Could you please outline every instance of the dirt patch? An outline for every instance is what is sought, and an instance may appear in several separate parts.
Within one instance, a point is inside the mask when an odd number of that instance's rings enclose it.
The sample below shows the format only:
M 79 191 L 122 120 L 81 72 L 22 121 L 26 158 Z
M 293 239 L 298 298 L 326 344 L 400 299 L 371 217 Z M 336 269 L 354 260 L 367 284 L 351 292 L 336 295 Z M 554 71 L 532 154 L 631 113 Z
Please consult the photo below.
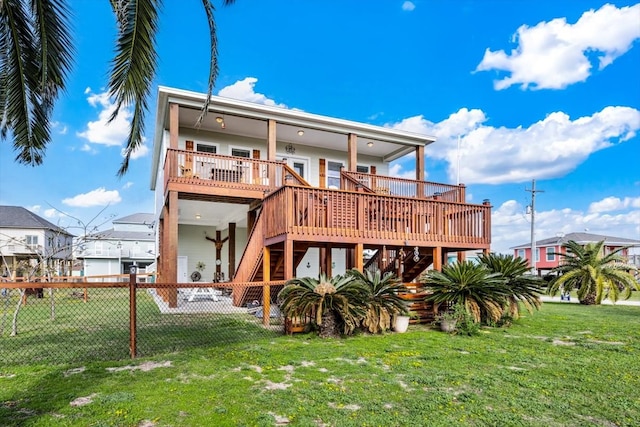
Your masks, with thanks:
M 609 342 L 611 341 L 592 340 L 588 340 L 588 342 L 598 344 L 618 345 L 625 345 L 625 343 L 623 342 L 613 341 Z
M 552 342 L 553 345 L 564 346 L 575 346 L 575 342 L 563 341 L 564 340 L 554 339 Z
M 282 366 L 279 368 L 277 369 L 280 371 L 284 371 L 290 374 L 291 374 L 295 371 L 295 367 L 291 365 L 285 365 L 287 366 Z
M 266 383 L 265 389 L 268 390 L 284 390 L 290 387 L 293 384 L 281 383 L 274 383 L 270 381 L 267 380 Z
M 301 366 L 304 367 L 310 367 L 315 366 L 315 362 L 311 361 L 301 361 Z
M 248 366 L 256 372 L 258 373 L 262 373 L 263 371 L 263 370 L 260 366 L 254 365 L 250 365 L 252 366 Z
M 136 426 L 139 427 L 155 427 L 157 424 L 155 422 L 148 420 L 143 420 Z
M 79 407 L 84 406 L 93 402 L 93 399 L 98 395 L 95 393 L 90 394 L 92 395 L 77 398 L 70 402 L 70 406 L 75 407 Z
M 164 362 L 146 362 L 140 365 L 130 365 L 119 367 L 106 368 L 107 371 L 112 372 L 118 372 L 127 370 L 132 371 L 139 370 L 145 372 L 150 371 L 154 369 L 165 367 L 172 367 L 172 361 L 166 361 Z
M 71 375 L 78 374 L 83 372 L 87 369 L 84 367 L 85 366 L 81 367 L 70 369 L 62 373 L 65 378 Z
M 273 416 L 275 420 L 276 426 L 281 426 L 286 425 L 290 423 L 290 420 L 285 416 L 278 415 L 271 412 L 269 412 L 269 415 Z
M 339 405 L 329 401 L 328 406 L 335 409 L 341 409 L 353 411 L 360 410 L 361 406 L 356 404 L 344 405 Z

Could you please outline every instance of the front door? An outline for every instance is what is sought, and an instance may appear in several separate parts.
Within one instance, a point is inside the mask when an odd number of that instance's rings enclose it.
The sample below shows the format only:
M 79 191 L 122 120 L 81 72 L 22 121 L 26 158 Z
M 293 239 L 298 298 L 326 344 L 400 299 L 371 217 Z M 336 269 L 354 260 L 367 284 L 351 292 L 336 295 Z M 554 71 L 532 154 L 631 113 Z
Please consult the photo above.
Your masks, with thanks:
M 299 175 L 308 182 L 309 180 L 309 159 L 307 158 L 293 156 L 287 155 L 278 155 L 278 160 L 286 162 L 288 166 L 292 169 Z
M 178 283 L 187 283 L 188 281 L 187 277 L 188 277 L 188 256 L 177 256 L 177 279 Z

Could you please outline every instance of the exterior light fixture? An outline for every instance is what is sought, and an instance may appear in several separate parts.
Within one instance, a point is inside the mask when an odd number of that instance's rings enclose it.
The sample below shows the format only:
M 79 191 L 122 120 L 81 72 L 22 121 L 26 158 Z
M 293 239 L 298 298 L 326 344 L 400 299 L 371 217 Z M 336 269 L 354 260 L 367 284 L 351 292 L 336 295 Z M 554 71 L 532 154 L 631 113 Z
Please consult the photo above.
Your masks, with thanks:
M 196 214 L 195 217 L 197 219 L 201 219 L 201 215 L 200 214 Z
M 306 266 L 309 270 L 311 267 L 311 263 L 309 262 L 307 262 Z
M 303 136 L 304 135 L 304 131 L 302 130 L 298 130 L 297 133 L 299 136 Z
M 295 148 L 290 142 L 289 144 L 285 146 L 285 149 L 286 153 L 291 154 L 295 154 L 296 149 Z
M 217 116 L 219 117 L 216 117 L 216 122 L 219 123 L 223 123 L 224 120 L 223 119 L 221 116 Z
M 371 141 L 369 141 L 367 144 L 368 147 L 371 147 L 375 144 Z

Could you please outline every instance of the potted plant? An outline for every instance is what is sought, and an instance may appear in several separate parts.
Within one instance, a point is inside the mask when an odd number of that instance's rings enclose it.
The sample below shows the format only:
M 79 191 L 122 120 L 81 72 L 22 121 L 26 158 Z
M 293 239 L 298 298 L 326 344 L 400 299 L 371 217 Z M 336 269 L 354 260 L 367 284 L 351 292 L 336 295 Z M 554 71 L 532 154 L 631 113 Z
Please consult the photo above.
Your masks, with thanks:
M 407 331 L 409 325 L 410 317 L 409 315 L 397 314 L 395 314 L 393 318 L 393 329 L 394 331 L 399 333 L 403 333 Z
M 451 307 L 437 316 L 436 319 L 440 326 L 441 331 L 451 333 L 456 331 L 457 325 L 459 321 L 463 318 L 465 310 L 464 306 L 460 304 L 456 304 Z

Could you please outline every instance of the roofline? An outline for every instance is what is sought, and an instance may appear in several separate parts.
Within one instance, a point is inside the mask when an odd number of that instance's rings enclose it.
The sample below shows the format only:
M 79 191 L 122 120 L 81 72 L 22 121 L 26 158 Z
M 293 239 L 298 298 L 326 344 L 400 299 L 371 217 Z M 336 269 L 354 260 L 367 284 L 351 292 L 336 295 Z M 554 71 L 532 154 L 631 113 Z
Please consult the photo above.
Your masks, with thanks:
M 309 113 L 298 110 L 260 104 L 212 95 L 208 112 L 215 112 L 219 109 L 221 113 L 235 115 L 262 120 L 274 119 L 279 123 L 295 126 L 307 127 L 319 130 L 346 135 L 352 133 L 364 138 L 381 139 L 390 142 L 404 145 L 408 147 L 397 150 L 382 160 L 391 161 L 409 153 L 417 146 L 425 146 L 435 142 L 435 137 L 423 135 L 411 132 L 385 127 Z M 206 99 L 206 94 L 163 86 L 158 86 L 158 102 L 155 128 L 151 180 L 151 189 L 154 190 L 159 157 L 159 142 L 164 131 L 164 120 L 169 103 L 175 103 L 181 106 L 201 109 Z

